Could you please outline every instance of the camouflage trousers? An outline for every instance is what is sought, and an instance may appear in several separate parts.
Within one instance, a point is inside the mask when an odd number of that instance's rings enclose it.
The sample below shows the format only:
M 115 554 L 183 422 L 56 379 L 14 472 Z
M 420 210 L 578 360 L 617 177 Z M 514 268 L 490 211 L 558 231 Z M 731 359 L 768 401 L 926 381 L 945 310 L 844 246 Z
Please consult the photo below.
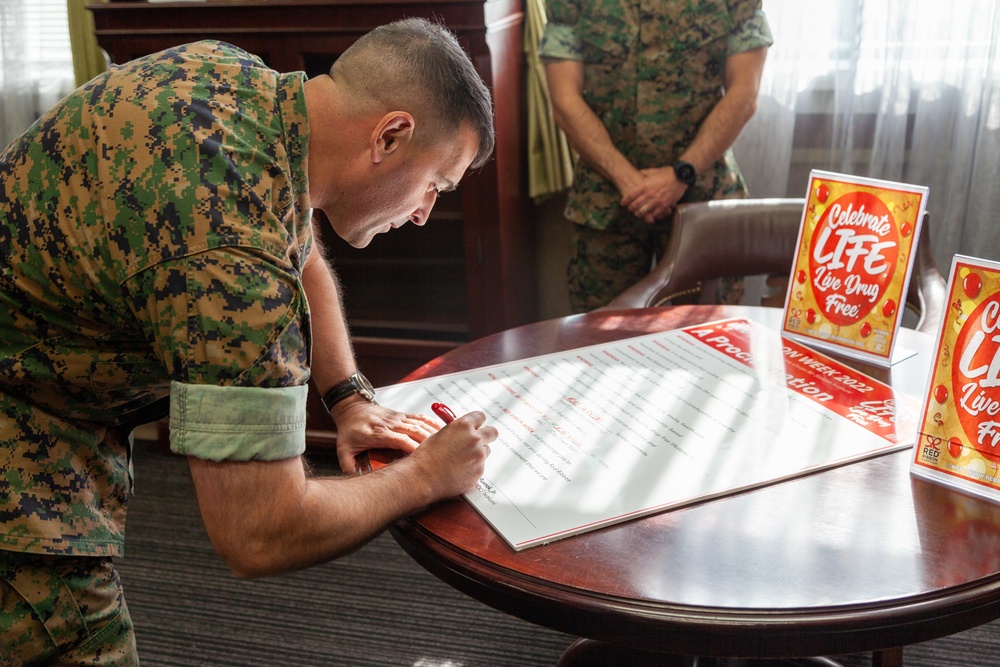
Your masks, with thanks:
M 621 216 L 607 230 L 598 230 L 576 225 L 572 240 L 573 246 L 567 270 L 570 306 L 574 313 L 583 313 L 606 305 L 629 287 L 647 275 L 653 266 L 663 255 L 669 241 L 672 226 L 670 220 L 660 221 L 652 226 L 631 216 Z M 705 281 L 704 297 L 705 303 L 741 304 L 745 290 L 744 276 L 733 276 Z
M 671 226 L 669 220 L 650 225 L 629 215 L 619 215 L 606 230 L 598 230 L 579 225 L 574 225 L 571 254 L 567 269 L 570 307 L 574 313 L 582 313 L 604 306 L 626 289 L 648 274 L 655 258 L 660 257 L 669 239 Z
M 138 664 L 133 626 L 123 595 L 121 582 L 110 558 L 54 556 L 0 551 L 0 664 L 12 667 L 39 665 L 64 667 L 75 666 L 130 667 Z

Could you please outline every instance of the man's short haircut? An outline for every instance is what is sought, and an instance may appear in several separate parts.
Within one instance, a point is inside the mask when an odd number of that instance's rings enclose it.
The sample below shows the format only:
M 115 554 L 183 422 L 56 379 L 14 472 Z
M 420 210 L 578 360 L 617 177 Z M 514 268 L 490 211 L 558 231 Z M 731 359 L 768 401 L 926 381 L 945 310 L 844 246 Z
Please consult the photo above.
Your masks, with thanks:
M 470 168 L 481 167 L 492 154 L 495 140 L 492 103 L 489 91 L 453 33 L 440 24 L 420 18 L 410 18 L 377 27 L 360 38 L 341 54 L 330 70 L 331 77 L 355 96 L 357 101 L 410 112 L 422 122 L 430 121 L 431 125 L 445 136 L 466 121 L 479 137 L 479 148 Z

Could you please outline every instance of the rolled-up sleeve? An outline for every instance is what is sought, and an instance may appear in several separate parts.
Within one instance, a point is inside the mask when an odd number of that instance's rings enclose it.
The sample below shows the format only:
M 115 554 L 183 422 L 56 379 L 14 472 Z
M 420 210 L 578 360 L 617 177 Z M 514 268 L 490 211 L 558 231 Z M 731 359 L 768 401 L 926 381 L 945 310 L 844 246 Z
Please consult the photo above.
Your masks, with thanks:
M 582 43 L 573 26 L 555 23 L 547 23 L 542 36 L 539 52 L 540 57 L 545 58 L 583 61 Z
M 170 449 L 178 454 L 214 461 L 274 461 L 300 456 L 305 450 L 306 400 L 308 385 L 271 388 L 203 385 L 175 382 L 171 382 L 170 416 Z
M 769 25 L 763 10 L 756 10 L 752 16 L 739 24 L 729 37 L 727 48 L 728 55 L 733 55 L 763 47 L 770 47 L 773 43 L 773 39 Z

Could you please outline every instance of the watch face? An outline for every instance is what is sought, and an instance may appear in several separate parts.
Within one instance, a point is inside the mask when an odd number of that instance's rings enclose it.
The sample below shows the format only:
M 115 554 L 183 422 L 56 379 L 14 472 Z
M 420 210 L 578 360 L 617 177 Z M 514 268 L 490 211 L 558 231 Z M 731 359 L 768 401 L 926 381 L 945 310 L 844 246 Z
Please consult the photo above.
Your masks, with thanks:
M 690 163 L 680 162 L 673 166 L 678 180 L 679 180 L 689 185 L 693 185 L 697 177 L 695 169 Z
M 362 373 L 357 373 L 351 377 L 355 386 L 359 393 L 370 400 L 374 397 L 374 390 L 373 386 L 367 378 Z

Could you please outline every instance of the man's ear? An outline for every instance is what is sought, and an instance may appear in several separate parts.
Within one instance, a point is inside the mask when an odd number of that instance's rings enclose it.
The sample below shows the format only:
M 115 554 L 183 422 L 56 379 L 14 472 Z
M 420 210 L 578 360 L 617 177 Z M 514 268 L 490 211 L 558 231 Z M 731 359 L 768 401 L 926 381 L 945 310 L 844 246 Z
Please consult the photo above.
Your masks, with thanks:
M 401 111 L 393 111 L 384 115 L 374 129 L 371 136 L 370 147 L 371 161 L 376 164 L 380 163 L 389 155 L 397 151 L 406 143 L 412 140 L 415 123 L 411 114 Z

